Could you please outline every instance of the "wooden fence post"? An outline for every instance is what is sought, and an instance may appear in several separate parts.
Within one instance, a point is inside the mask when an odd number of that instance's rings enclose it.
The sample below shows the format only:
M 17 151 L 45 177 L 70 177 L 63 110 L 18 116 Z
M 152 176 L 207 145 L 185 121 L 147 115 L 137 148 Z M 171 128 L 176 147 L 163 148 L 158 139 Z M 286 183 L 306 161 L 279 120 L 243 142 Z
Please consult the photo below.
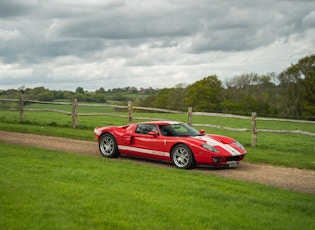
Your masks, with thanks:
M 131 124 L 132 122 L 132 101 L 129 101 L 128 104 L 128 123 Z
M 24 118 L 24 104 L 23 95 L 20 95 L 19 102 L 19 114 L 20 122 L 23 122 Z
M 192 107 L 188 107 L 188 125 L 192 126 Z
M 257 135 L 256 122 L 256 118 L 257 114 L 256 112 L 252 112 L 252 118 L 251 122 L 252 126 L 252 135 L 251 146 L 254 147 L 256 146 L 257 140 Z
M 77 108 L 76 110 L 77 104 L 77 99 L 73 99 L 72 106 L 72 128 L 76 128 L 77 126 Z

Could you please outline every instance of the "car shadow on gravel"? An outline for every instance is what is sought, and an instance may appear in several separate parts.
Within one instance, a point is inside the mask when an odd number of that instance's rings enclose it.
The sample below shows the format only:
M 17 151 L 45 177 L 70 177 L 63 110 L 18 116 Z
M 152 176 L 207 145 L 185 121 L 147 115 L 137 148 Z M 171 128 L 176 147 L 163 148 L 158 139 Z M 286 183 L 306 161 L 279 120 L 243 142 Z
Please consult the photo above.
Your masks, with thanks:
M 143 158 L 134 157 L 134 156 L 121 155 L 120 154 L 119 159 L 127 161 L 132 161 L 136 163 L 138 163 L 150 165 L 160 167 L 172 168 L 179 169 L 171 163 L 169 162 L 167 162 L 155 160 Z M 187 169 L 190 170 L 200 170 L 207 171 L 226 170 L 234 170 L 239 168 L 241 166 L 239 165 L 236 167 L 218 166 L 199 165 L 192 169 Z

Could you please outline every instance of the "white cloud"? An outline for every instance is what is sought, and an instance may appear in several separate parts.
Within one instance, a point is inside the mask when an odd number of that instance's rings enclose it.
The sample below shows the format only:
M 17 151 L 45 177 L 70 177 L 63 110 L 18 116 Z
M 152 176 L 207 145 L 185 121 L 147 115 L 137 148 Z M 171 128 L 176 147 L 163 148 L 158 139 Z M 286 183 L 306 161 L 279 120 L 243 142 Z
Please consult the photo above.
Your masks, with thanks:
M 4 42 L 20 38 L 22 38 L 21 32 L 16 29 L 9 31 L 11 30 L 4 30 L 0 29 L 0 40 Z
M 311 12 L 303 18 L 303 24 L 305 27 L 314 28 L 315 26 L 315 11 L 313 11 Z
M 315 7 L 312 1 L 271 0 L 259 1 L 240 1 L 201 0 L 197 3 L 189 0 L 158 1 L 140 0 L 110 0 L 106 1 L 96 0 L 89 1 L 75 0 L 66 0 L 10 1 L 0 0 L 0 88 L 17 88 L 22 85 L 32 87 L 39 84 L 52 89 L 74 89 L 79 86 L 87 90 L 93 90 L 103 87 L 108 89 L 117 87 L 128 86 L 161 88 L 172 87 L 178 83 L 192 83 L 206 76 L 217 74 L 221 80 L 246 72 L 264 73 L 269 72 L 280 72 L 303 57 L 315 53 L 315 39 L 314 35 Z

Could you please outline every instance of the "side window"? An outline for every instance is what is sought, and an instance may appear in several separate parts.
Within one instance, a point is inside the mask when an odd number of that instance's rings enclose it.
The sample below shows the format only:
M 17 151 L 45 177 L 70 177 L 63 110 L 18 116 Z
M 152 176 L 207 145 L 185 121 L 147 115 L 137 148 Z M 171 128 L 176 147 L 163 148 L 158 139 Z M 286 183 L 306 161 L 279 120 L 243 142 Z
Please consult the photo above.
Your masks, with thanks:
M 187 128 L 181 125 L 173 125 L 172 127 L 176 132 L 176 133 L 180 135 L 187 134 L 188 132 Z
M 153 124 L 139 124 L 137 127 L 135 132 L 139 134 L 147 134 L 152 131 L 156 132 L 158 135 L 158 132 L 156 126 Z
M 159 126 L 162 136 L 174 136 L 174 132 L 173 131 L 169 125 L 161 125 Z

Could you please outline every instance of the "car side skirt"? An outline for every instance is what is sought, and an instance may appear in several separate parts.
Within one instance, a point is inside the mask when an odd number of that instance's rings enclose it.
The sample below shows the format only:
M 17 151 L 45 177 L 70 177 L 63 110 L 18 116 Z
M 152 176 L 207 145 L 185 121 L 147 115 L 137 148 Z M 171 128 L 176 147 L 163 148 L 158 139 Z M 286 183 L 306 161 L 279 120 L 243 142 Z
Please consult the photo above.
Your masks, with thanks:
M 157 156 L 166 157 L 170 157 L 170 153 L 161 151 L 152 150 L 140 148 L 133 147 L 121 145 L 118 145 L 118 148 L 121 153 L 125 153 L 123 152 L 127 151 L 141 153 L 145 154 L 152 155 L 152 157 Z

